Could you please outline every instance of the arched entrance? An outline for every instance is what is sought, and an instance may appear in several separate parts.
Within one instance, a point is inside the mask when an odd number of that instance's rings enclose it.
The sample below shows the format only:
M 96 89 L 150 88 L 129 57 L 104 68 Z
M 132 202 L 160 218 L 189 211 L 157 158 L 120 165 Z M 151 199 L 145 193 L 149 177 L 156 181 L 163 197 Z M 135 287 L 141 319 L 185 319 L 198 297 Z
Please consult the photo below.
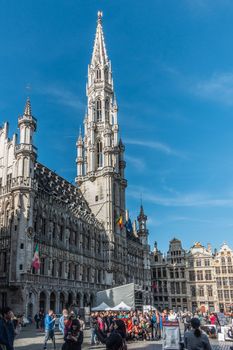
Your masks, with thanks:
M 95 298 L 93 294 L 91 294 L 90 299 L 90 307 L 93 307 L 94 305 Z
M 59 312 L 61 313 L 65 306 L 65 297 L 63 293 L 60 293 L 59 308 Z
M 31 303 L 29 303 L 27 309 L 27 317 L 29 317 L 33 319 L 33 304 Z
M 41 292 L 39 298 L 39 308 L 40 310 L 45 312 L 46 310 L 45 311 L 46 307 L 46 294 L 43 292 Z
M 86 307 L 88 306 L 88 298 L 86 294 L 84 294 L 83 299 L 83 306 Z
M 73 295 L 71 291 L 68 295 L 68 307 L 70 307 L 73 303 Z
M 55 313 L 56 309 L 55 311 L 56 305 L 56 296 L 54 292 L 52 292 L 50 296 L 50 309 L 54 311 Z
M 79 308 L 81 304 L 81 297 L 80 293 L 77 293 L 76 300 L 76 304 Z

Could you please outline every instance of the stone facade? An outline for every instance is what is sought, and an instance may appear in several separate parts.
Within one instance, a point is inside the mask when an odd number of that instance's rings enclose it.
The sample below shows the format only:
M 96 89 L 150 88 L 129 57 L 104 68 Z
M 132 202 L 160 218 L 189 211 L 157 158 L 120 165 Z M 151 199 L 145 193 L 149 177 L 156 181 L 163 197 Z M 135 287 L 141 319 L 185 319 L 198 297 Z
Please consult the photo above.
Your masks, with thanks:
M 36 130 L 37 121 L 32 114 L 30 99 L 27 100 L 24 113 L 18 120 L 20 139 L 15 134 L 11 141 L 8 137 L 8 126 L 6 122 L 0 132 L 0 307 L 9 304 L 16 312 L 24 312 L 32 317 L 40 308 L 46 310 L 50 307 L 59 313 L 64 306 L 75 305 L 79 307 L 88 306 L 94 303 L 96 292 L 113 286 L 131 282 L 135 282 L 143 294 L 143 302 L 149 304 L 151 299 L 150 250 L 148 244 L 148 231 L 146 227 L 146 216 L 141 206 L 136 229 L 127 231 L 124 225 L 126 221 L 125 198 L 126 181 L 124 175 L 125 162 L 124 157 L 124 146 L 122 140 L 118 140 L 117 108 L 112 79 L 111 64 L 107 57 L 102 27 L 102 14 L 99 12 L 92 60 L 88 70 L 87 94 L 88 100 L 87 114 L 84 120 L 84 136 L 80 135 L 77 141 L 77 177 L 75 186 L 37 161 L 37 150 L 33 142 L 33 135 Z M 40 267 L 39 272 L 32 268 L 32 259 L 36 246 L 39 246 Z M 117 217 L 122 218 L 122 225 L 116 224 Z
M 167 307 L 177 309 L 194 311 L 197 309 L 204 311 L 217 311 L 221 310 L 230 311 L 233 307 L 233 251 L 224 243 L 219 251 L 212 252 L 210 245 L 206 248 L 198 242 L 186 252 L 182 247 L 181 241 L 174 239 L 170 243 L 169 250 L 166 256 L 161 253 L 157 247 L 157 242 L 155 245 L 154 251 L 151 256 L 151 266 L 154 303 L 158 307 L 163 308 Z
M 155 244 L 154 251 L 152 255 L 152 260 L 151 264 L 152 272 L 152 284 L 154 292 L 154 304 L 161 308 L 167 307 L 177 309 L 183 309 L 187 308 L 187 292 L 186 269 L 185 252 L 181 245 L 181 241 L 175 238 L 170 241 L 169 248 L 166 259 L 163 255 L 157 248 L 157 243 Z

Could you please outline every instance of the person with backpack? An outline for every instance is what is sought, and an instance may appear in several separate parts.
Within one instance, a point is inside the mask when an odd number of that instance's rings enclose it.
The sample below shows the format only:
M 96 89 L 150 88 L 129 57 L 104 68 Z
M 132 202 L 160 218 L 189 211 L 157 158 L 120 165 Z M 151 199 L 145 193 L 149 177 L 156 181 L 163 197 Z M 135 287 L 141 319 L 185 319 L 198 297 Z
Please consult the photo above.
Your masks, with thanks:
M 150 323 L 151 321 L 151 336 L 152 340 L 156 339 L 157 337 L 157 319 L 155 311 L 154 311 L 151 316 Z
M 184 345 L 185 349 L 190 350 L 212 350 L 208 337 L 205 333 L 200 330 L 200 320 L 197 318 L 192 318 L 191 321 L 191 325 L 192 329 L 184 334 Z
M 64 337 L 65 329 L 65 325 L 69 317 L 68 311 L 67 309 L 63 309 L 62 314 L 62 315 L 59 319 L 59 329 L 60 331 L 63 335 Z
M 73 319 L 71 325 L 72 326 L 68 329 L 67 333 L 64 338 L 65 342 L 62 347 L 62 350 L 81 350 L 82 345 L 83 341 L 83 331 L 81 330 L 81 326 L 79 320 L 75 319 Z

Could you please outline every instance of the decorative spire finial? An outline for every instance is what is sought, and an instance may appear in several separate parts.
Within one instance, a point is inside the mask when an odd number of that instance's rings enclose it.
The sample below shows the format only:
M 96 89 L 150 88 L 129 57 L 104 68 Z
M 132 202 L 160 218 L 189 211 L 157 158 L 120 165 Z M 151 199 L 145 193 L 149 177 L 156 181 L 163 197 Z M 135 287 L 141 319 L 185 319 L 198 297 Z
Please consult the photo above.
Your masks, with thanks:
M 98 23 L 102 23 L 103 12 L 102 11 L 98 11 L 97 15 L 98 17 Z
M 28 96 L 27 99 L 25 108 L 24 115 L 29 116 L 33 115 L 30 113 L 32 113 L 31 110 L 31 104 L 30 99 Z
M 81 125 L 79 129 L 79 134 L 78 141 L 82 141 L 82 138 Z

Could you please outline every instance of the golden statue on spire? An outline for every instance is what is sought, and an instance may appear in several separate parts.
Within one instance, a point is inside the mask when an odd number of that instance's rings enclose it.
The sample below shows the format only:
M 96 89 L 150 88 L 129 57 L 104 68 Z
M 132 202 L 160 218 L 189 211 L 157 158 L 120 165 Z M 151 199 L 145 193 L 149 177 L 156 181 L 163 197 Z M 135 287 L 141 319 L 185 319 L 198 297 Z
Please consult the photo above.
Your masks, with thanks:
M 102 11 L 98 11 L 97 15 L 98 17 L 98 22 L 101 22 L 102 21 L 103 13 Z

